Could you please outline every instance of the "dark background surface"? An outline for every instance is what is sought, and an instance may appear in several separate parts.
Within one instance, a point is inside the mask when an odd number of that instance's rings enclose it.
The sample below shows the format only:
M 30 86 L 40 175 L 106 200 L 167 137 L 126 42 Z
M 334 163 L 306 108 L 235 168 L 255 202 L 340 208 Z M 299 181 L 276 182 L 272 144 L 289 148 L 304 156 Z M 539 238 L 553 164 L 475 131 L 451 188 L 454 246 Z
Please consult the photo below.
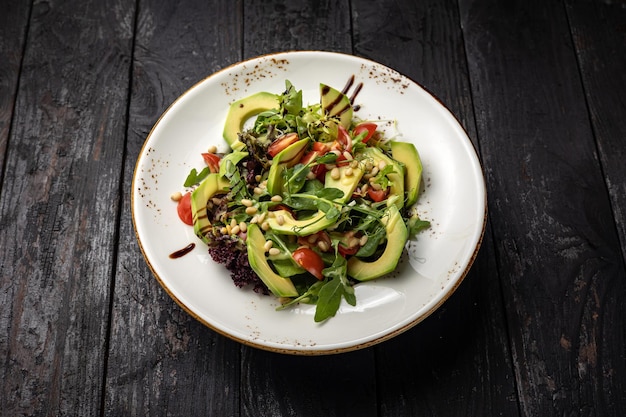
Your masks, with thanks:
M 477 0 L 376 1 L 202 1 L 0 0 L 0 415 L 313 416 L 626 416 L 626 98 L 626 2 L 622 0 L 515 1 Z M 169 103 L 198 81 L 237 61 L 272 52 L 304 49 L 338 51 L 376 60 L 409 76 L 444 102 L 461 122 L 477 147 L 484 168 L 489 200 L 489 218 L 483 246 L 471 271 L 453 297 L 424 322 L 390 341 L 357 352 L 321 357 L 286 356 L 243 346 L 218 334 L 191 318 L 160 288 L 143 259 L 133 232 L 129 197 L 134 164 L 148 132 Z

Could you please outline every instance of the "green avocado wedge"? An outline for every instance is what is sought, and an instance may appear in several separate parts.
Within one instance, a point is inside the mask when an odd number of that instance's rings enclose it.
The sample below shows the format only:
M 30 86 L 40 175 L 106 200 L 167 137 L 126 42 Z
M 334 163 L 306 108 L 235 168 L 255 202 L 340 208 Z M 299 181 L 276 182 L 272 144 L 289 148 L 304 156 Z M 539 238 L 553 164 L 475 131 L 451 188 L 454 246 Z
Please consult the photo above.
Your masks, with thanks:
M 267 218 L 268 226 L 274 231 L 278 233 L 287 235 L 306 236 L 313 234 L 326 229 L 335 223 L 336 220 L 327 218 L 325 213 L 321 210 L 308 219 L 296 220 L 289 211 L 281 209 L 271 212 L 272 216 Z
M 194 233 L 204 242 L 208 244 L 210 243 L 209 233 L 212 229 L 212 225 L 208 217 L 207 208 L 208 201 L 215 195 L 225 193 L 230 185 L 229 181 L 217 173 L 213 173 L 208 175 L 192 193 L 191 198 L 191 205 Z
M 305 152 L 310 139 L 306 138 L 307 139 L 302 139 L 292 144 L 280 152 L 274 157 L 268 174 L 267 183 L 267 189 L 270 195 L 281 194 L 283 186 L 283 170 L 290 168 L 297 164 L 300 160 Z
M 264 245 L 265 245 L 265 238 L 261 230 L 257 224 L 250 224 L 247 230 L 247 237 L 246 242 L 249 264 L 254 271 L 266 285 L 271 292 L 277 297 L 297 297 L 298 293 L 291 279 L 282 277 L 275 273 L 268 263 L 265 253 Z
M 395 141 L 390 141 L 393 158 L 403 164 L 405 168 L 405 199 L 406 197 L 405 206 L 411 206 L 417 201 L 420 187 L 423 168 L 419 154 L 416 148 L 412 143 Z
M 266 92 L 258 92 L 242 99 L 235 101 L 230 105 L 223 132 L 223 137 L 233 150 L 243 150 L 245 146 L 238 138 L 238 134 L 242 132 L 245 122 L 252 117 L 268 110 L 279 108 L 279 96 Z
M 348 275 L 359 281 L 366 281 L 378 278 L 395 270 L 404 249 L 406 241 L 408 237 L 408 231 L 401 215 L 398 209 L 394 204 L 387 208 L 387 213 L 382 220 L 385 225 L 387 236 L 387 243 L 384 251 L 380 257 L 375 261 L 371 262 L 367 262 L 355 257 L 349 258 L 347 266 L 347 271 Z
M 349 128 L 353 117 L 353 109 L 349 97 L 337 90 L 325 84 L 320 84 L 320 101 L 322 110 L 327 116 L 338 118 L 340 123 L 347 129 Z

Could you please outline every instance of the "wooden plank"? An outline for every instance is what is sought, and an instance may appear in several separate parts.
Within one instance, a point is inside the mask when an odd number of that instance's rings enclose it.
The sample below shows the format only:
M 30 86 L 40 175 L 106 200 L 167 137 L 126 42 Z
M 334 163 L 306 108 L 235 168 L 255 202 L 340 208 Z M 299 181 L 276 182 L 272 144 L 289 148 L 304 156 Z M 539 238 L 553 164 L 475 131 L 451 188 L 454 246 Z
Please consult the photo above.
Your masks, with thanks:
M 216 333 L 195 320 L 174 302 L 160 286 L 147 267 L 135 239 L 130 212 L 129 192 L 135 163 L 148 132 L 166 107 L 187 89 L 216 70 L 240 59 L 240 49 L 232 46 L 241 44 L 241 4 L 229 1 L 207 2 L 192 0 L 173 2 L 162 0 L 141 1 L 137 18 L 128 132 L 123 185 L 123 208 L 119 234 L 123 237 L 119 242 L 105 398 L 105 413 L 110 416 L 141 415 L 191 416 L 196 415 L 235 416 L 239 413 L 239 345 Z
M 621 243 L 622 258 L 626 260 L 626 117 L 626 99 L 624 95 L 626 91 L 626 9 L 623 2 L 600 2 L 566 1 L 573 39 L 577 54 L 593 130 L 598 147 L 606 184 L 612 203 L 613 214 Z M 617 375 L 626 375 L 626 362 L 622 353 L 626 351 L 626 336 L 623 331 L 626 327 L 626 308 L 623 301 L 626 297 L 626 286 L 622 277 L 606 283 L 606 294 L 602 299 L 602 327 L 595 326 L 593 335 L 602 342 L 584 343 L 569 349 L 580 358 L 587 356 L 588 345 L 597 351 L 596 365 L 593 370 L 601 374 L 602 378 L 598 377 L 595 396 L 605 415 L 626 415 L 626 381 Z M 588 218 L 592 222 L 608 222 L 608 218 L 592 215 Z
M 98 415 L 100 411 L 110 292 L 113 270 L 116 220 L 124 135 L 131 32 L 124 19 L 133 13 L 132 3 L 111 8 L 101 1 L 51 1 L 33 6 L 7 154 L 4 182 L 0 199 L 0 262 L 3 271 L 0 278 L 2 345 L 2 386 L 0 394 L 0 408 L 5 415 Z
M 365 417 L 377 415 L 375 390 L 376 385 L 373 349 L 333 356 L 308 358 L 285 356 L 245 347 L 242 350 L 242 381 L 241 398 L 242 416 L 335 416 L 356 415 Z M 349 1 L 324 1 L 313 3 L 301 0 L 286 2 L 269 2 L 265 1 L 247 2 L 244 11 L 244 28 L 255 28 L 244 33 L 244 56 L 249 57 L 278 51 L 293 50 L 325 50 L 350 53 L 351 49 Z
M 521 411 L 523 415 L 612 415 L 603 390 L 611 388 L 617 396 L 620 391 L 605 374 L 606 364 L 623 363 L 624 341 L 623 326 L 625 274 L 609 200 L 598 161 L 564 7 L 561 2 L 530 1 L 512 3 L 463 0 L 460 4 L 480 144 L 486 169 L 496 256 L 504 294 Z
M 4 158 L 7 146 L 17 90 L 18 78 L 20 70 L 30 10 L 30 4 L 26 2 L 6 2 L 0 15 L 0 184 L 4 169 Z
M 386 416 L 417 415 L 517 415 L 514 380 L 506 334 L 502 297 L 496 267 L 493 261 L 493 244 L 488 226 L 482 249 L 470 273 L 456 293 L 433 315 L 405 334 L 377 347 L 377 366 L 380 382 L 378 390 L 381 414 Z M 363 1 L 353 3 L 356 19 L 354 23 L 355 52 L 390 66 L 423 85 L 443 102 L 458 118 L 476 145 L 477 139 L 458 8 L 454 1 L 431 1 L 400 5 L 396 2 L 374 3 Z
M 626 260 L 626 182 L 626 149 L 624 142 L 626 135 L 626 100 L 625 96 L 626 86 L 626 9 L 623 3 L 615 2 L 604 2 L 566 1 L 575 46 L 579 62 L 593 129 L 598 145 L 600 157 L 606 178 L 607 187 L 612 200 L 614 214 L 622 244 L 622 253 Z

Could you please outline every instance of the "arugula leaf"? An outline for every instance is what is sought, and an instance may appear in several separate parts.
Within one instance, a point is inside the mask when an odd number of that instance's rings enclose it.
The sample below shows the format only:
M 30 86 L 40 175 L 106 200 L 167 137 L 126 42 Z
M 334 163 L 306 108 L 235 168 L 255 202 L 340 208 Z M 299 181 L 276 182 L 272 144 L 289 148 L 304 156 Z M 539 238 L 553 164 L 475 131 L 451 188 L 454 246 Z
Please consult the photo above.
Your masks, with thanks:
M 372 234 L 368 235 L 367 243 L 361 247 L 356 254 L 357 257 L 367 257 L 373 255 L 383 239 L 385 238 L 386 234 L 386 229 L 380 225 Z
M 286 114 L 297 115 L 302 111 L 302 90 L 296 90 L 289 80 L 285 81 L 286 86 L 286 90 L 281 97 L 281 108 L 284 109 L 283 114 L 286 115 Z M 293 120 L 295 126 L 296 123 L 295 116 Z
M 332 152 L 330 152 L 317 158 L 315 160 L 317 164 L 332 164 L 336 162 L 338 157 L 338 155 Z
M 341 190 L 337 188 L 323 188 L 318 191 L 315 195 L 320 199 L 333 200 L 340 198 L 344 196 L 344 192 Z
M 339 308 L 342 297 L 352 306 L 356 305 L 356 299 L 353 288 L 348 281 L 347 276 L 347 262 L 345 258 L 336 252 L 336 256 L 332 265 L 322 271 L 323 275 L 329 279 L 319 291 L 316 310 L 314 317 L 314 322 L 321 322 L 335 315 Z M 335 240 L 334 244 L 336 249 L 338 244 Z
M 314 317 L 314 322 L 320 322 L 334 316 L 338 310 L 340 305 L 343 292 L 343 288 L 340 279 L 332 279 L 321 288 Z
M 408 220 L 407 225 L 409 233 L 409 237 L 413 237 L 419 232 L 430 227 L 430 222 L 419 219 L 418 215 L 414 215 Z
M 308 167 L 302 164 L 297 164 L 290 168 L 282 171 L 284 182 L 284 187 L 287 191 L 287 193 L 297 193 L 304 185 L 307 179 L 307 176 L 310 171 Z
M 185 187 L 190 187 L 194 185 L 199 183 L 207 177 L 210 173 L 211 172 L 208 166 L 207 166 L 198 173 L 196 169 L 194 167 L 191 171 L 185 181 L 184 184 Z

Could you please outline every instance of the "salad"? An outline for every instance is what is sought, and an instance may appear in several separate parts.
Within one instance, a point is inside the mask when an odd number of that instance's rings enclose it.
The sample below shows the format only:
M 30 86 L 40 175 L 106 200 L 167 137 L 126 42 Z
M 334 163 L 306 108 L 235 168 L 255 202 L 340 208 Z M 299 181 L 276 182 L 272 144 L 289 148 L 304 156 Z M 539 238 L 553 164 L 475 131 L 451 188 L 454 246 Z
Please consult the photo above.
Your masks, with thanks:
M 413 144 L 385 137 L 375 122 L 357 120 L 354 116 L 354 95 L 349 99 L 347 92 L 352 84 L 352 79 L 342 91 L 320 84 L 320 103 L 304 106 L 301 92 L 287 80 L 285 91 L 279 94 L 260 92 L 237 101 L 230 106 L 223 134 L 232 151 L 219 154 L 214 146 L 202 155 L 207 166 L 200 170 L 192 169 L 184 183 L 187 192 L 173 195 L 179 216 L 207 246 L 212 259 L 228 268 L 235 285 L 241 287 L 251 285 L 255 291 L 276 296 L 280 302 L 279 310 L 301 303 L 316 304 L 314 320 L 320 322 L 336 315 L 342 300 L 356 306 L 354 284 L 385 276 L 396 268 L 408 239 L 429 226 L 429 222 L 421 220 L 413 207 L 418 198 L 422 168 L 418 152 Z

